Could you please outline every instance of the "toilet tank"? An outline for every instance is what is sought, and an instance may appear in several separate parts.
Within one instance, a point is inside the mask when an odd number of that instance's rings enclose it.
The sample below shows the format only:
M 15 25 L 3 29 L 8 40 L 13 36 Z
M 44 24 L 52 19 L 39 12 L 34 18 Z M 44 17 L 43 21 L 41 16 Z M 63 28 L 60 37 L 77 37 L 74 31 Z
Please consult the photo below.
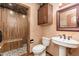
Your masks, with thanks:
M 50 39 L 46 37 L 42 37 L 42 43 L 44 46 L 48 46 L 50 42 Z

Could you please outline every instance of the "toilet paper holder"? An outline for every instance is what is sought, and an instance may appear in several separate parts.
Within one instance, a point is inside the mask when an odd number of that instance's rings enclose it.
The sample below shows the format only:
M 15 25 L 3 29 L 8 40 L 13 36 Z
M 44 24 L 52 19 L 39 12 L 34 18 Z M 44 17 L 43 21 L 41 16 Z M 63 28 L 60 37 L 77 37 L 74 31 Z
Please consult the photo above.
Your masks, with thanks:
M 32 39 L 31 38 L 30 43 L 33 43 L 34 41 L 34 39 Z

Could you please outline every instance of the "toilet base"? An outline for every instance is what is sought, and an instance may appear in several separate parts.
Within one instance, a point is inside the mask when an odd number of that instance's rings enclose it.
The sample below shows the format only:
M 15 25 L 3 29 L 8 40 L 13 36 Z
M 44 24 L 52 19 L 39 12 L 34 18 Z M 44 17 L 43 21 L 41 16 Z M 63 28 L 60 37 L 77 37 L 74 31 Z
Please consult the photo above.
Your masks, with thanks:
M 46 51 L 44 51 L 40 54 L 34 54 L 34 56 L 46 56 Z

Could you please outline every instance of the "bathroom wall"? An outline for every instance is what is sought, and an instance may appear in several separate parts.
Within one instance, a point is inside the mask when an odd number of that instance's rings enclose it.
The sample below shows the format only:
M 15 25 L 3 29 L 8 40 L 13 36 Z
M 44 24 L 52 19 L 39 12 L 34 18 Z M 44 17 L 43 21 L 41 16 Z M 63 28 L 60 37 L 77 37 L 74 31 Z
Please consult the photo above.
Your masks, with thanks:
M 30 43 L 30 52 L 32 52 L 32 49 L 33 47 L 41 42 L 42 34 L 42 27 L 38 25 L 37 21 L 38 23 L 38 11 L 37 13 L 39 6 L 40 5 L 33 3 L 24 3 L 24 5 L 28 6 L 30 9 L 30 13 L 29 11 L 30 17 L 29 16 L 30 28 L 30 40 L 33 39 L 34 39 L 34 42 L 32 43 Z
M 75 32 L 69 31 L 71 32 L 67 31 L 56 31 L 56 12 L 59 8 L 58 9 L 58 5 L 59 4 L 55 3 L 51 5 L 53 5 L 53 14 L 52 12 L 53 16 L 52 15 L 53 19 L 53 24 L 48 26 L 44 26 L 42 27 L 43 31 L 43 36 L 50 37 L 52 37 L 54 35 L 61 34 L 59 35 L 66 34 L 66 36 L 67 36 L 71 35 L 73 39 L 78 40 L 79 40 L 79 36 L 78 38 L 79 34 L 79 32 Z M 55 56 L 58 55 L 58 48 L 60 48 L 56 45 L 52 43 L 51 43 L 47 50 L 50 54 L 55 55 Z M 79 48 L 75 48 L 77 49 L 72 49 L 71 51 L 71 55 L 78 55 L 79 57 Z M 64 7 L 63 6 L 63 8 L 64 8 Z
M 54 35 L 61 34 L 61 35 L 64 34 L 68 35 L 66 36 L 71 35 L 74 39 L 79 40 L 78 35 L 79 37 L 79 32 L 74 32 L 60 31 L 56 31 L 56 12 L 58 8 L 58 4 L 56 3 L 52 4 L 53 6 L 53 14 L 52 12 L 53 16 L 52 15 L 53 19 L 53 24 L 48 26 L 41 26 L 37 25 L 37 19 L 38 21 L 37 17 L 37 13 L 38 15 L 37 11 L 39 7 L 37 4 L 30 3 L 26 4 L 28 3 L 24 3 L 25 5 L 30 7 L 30 19 L 29 17 L 30 25 L 30 39 L 34 39 L 34 43 L 32 43 L 30 44 L 31 48 L 30 47 L 30 52 L 32 52 L 32 47 L 36 46 L 35 45 L 40 43 L 41 39 L 42 36 L 51 37 Z M 51 43 L 47 50 L 50 54 L 54 55 L 58 55 L 58 46 L 52 43 Z M 79 55 L 79 48 L 75 49 L 72 49 L 72 54 L 70 55 Z

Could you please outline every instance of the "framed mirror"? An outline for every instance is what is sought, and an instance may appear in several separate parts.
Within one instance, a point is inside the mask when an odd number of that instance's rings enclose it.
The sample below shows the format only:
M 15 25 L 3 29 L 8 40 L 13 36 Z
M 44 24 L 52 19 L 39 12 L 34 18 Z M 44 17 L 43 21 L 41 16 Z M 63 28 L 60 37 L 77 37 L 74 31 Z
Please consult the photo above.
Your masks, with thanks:
M 56 20 L 57 24 L 57 30 L 60 31 L 79 31 L 79 4 L 74 4 L 76 5 L 70 6 L 68 7 L 57 11 L 57 22 Z

